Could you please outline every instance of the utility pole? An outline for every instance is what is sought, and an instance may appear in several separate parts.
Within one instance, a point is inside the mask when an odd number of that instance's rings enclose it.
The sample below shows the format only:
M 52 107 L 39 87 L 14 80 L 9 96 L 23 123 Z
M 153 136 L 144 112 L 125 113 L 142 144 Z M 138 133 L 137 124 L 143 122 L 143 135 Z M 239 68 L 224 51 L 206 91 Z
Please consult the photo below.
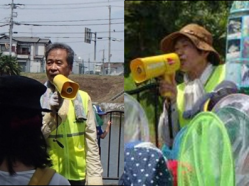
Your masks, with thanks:
M 11 56 L 12 48 L 12 38 L 13 30 L 13 26 L 14 20 L 13 22 L 13 17 L 17 17 L 17 12 L 13 12 L 13 10 L 17 8 L 17 6 L 24 6 L 24 4 L 21 4 L 17 3 L 19 4 L 14 4 L 14 0 L 12 0 L 12 3 L 11 4 L 7 4 L 11 6 L 11 12 L 9 24 L 9 40 L 10 38 L 9 43 L 9 53 Z
M 109 7 L 109 42 L 108 57 L 108 72 L 109 76 L 111 72 L 111 67 L 109 66 L 111 66 L 110 62 L 111 52 L 111 5 L 107 6 Z
M 92 33 L 95 35 L 94 46 L 94 62 L 96 62 L 96 46 L 97 36 L 97 32 Z
M 88 64 L 89 74 L 91 70 L 90 63 L 90 54 L 88 54 Z
M 94 60 L 93 73 L 95 74 L 96 58 L 96 46 L 97 36 L 97 32 L 92 33 L 95 35 L 94 44 Z
M 10 21 L 9 26 L 10 24 L 9 32 L 9 40 L 10 38 L 9 45 L 9 55 L 11 55 L 12 49 L 12 34 L 13 30 L 12 32 L 13 28 L 13 10 L 15 6 L 14 4 L 14 0 L 12 0 L 11 7 L 11 9 Z
M 83 73 L 84 75 L 85 72 L 84 67 L 85 69 L 84 64 L 84 59 L 82 59 L 82 61 Z
M 104 67 L 105 53 L 105 49 L 103 49 L 103 53 L 102 64 L 101 73 L 104 74 L 105 74 L 104 71 L 105 68 Z
M 103 49 L 103 54 L 102 63 L 104 63 L 105 57 L 105 49 Z

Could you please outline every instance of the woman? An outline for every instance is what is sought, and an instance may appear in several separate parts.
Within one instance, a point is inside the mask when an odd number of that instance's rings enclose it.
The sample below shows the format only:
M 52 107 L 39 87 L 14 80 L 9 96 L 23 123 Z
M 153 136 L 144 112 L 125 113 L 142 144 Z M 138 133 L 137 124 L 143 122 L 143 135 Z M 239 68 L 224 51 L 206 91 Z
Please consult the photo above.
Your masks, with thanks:
M 167 98 L 164 103 L 163 112 L 160 117 L 158 130 L 160 139 L 165 144 L 171 147 L 173 139 L 179 130 L 181 128 L 188 124 L 191 118 L 187 114 L 187 112 L 191 111 L 195 103 L 203 96 L 207 93 L 213 91 L 216 86 L 222 81 L 224 80 L 225 73 L 225 69 L 217 51 L 212 47 L 213 39 L 211 33 L 201 26 L 196 24 L 188 24 L 180 30 L 169 35 L 162 39 L 161 44 L 161 50 L 165 53 L 175 52 L 179 56 L 181 63 L 180 69 L 184 75 L 184 82 L 178 85 L 176 83 L 170 84 L 162 80 L 161 78 L 159 90 L 162 96 L 165 92 L 171 92 L 171 97 Z M 169 104 L 171 107 L 171 122 L 168 121 L 168 112 Z M 170 137 L 169 129 L 171 128 L 172 133 Z
M 0 117 L 1 119 L 0 128 L 0 181 L 1 185 L 28 185 L 37 168 L 43 170 L 51 165 L 51 161 L 47 152 L 47 145 L 45 140 L 41 131 L 42 123 L 42 117 L 41 112 L 47 110 L 40 107 L 40 96 L 46 91 L 46 87 L 38 81 L 26 77 L 18 76 L 5 76 L 0 78 Z M 68 181 L 59 174 L 55 173 L 48 184 L 49 185 L 70 185 Z

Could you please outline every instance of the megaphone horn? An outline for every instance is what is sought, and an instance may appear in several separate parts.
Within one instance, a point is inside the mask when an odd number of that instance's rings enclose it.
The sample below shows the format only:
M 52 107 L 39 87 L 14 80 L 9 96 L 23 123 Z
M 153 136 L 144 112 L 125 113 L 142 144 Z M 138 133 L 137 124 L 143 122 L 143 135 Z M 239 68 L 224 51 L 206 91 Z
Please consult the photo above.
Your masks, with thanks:
M 180 67 L 180 61 L 179 56 L 175 53 L 168 53 L 170 54 L 165 54 L 161 55 L 153 56 L 142 58 L 137 58 L 131 61 L 130 66 L 131 71 L 132 75 L 133 78 L 136 83 L 141 83 L 151 78 L 154 78 L 159 76 L 163 76 L 165 80 L 169 83 L 172 83 L 175 77 L 175 73 Z M 165 92 L 164 95 L 166 97 L 170 97 L 172 93 L 168 92 Z
M 54 84 L 57 90 L 60 94 L 62 98 L 73 99 L 75 98 L 79 89 L 79 85 L 66 77 L 64 75 L 60 74 L 59 74 L 55 76 L 53 80 L 53 84 Z
M 67 93 L 70 94 L 73 92 L 73 88 L 72 87 L 68 87 L 66 90 Z

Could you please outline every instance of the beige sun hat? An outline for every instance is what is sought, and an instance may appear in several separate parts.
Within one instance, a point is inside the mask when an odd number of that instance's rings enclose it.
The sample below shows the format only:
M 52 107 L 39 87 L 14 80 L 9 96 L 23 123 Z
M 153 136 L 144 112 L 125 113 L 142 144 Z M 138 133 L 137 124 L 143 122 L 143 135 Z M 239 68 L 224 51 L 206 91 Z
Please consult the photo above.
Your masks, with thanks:
M 209 57 L 213 60 L 209 62 L 211 62 L 218 65 L 218 64 L 222 64 L 225 62 L 221 61 L 219 53 L 214 49 L 212 45 L 213 43 L 213 39 L 211 33 L 201 26 L 197 24 L 191 23 L 182 28 L 181 30 L 173 33 L 165 37 L 161 40 L 161 50 L 166 53 L 173 52 L 174 52 L 174 46 L 176 39 L 180 37 L 181 36 L 185 36 L 190 39 L 197 48 L 204 51 L 210 51 Z

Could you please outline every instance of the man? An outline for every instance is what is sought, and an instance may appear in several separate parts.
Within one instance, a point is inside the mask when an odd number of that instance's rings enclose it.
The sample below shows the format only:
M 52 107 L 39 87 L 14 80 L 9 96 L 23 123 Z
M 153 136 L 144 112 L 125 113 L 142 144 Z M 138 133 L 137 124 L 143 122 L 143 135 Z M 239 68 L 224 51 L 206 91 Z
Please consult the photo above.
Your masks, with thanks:
M 42 83 L 30 78 L 22 76 L 0 76 L 0 119 L 1 117 L 0 129 L 0 185 L 26 185 L 31 184 L 31 177 L 33 181 L 39 181 L 39 171 L 44 173 L 42 181 L 44 185 L 70 185 L 67 179 L 66 179 L 57 173 L 53 174 L 54 170 L 50 169 L 46 169 L 51 165 L 51 160 L 47 151 L 47 146 L 46 141 L 41 131 L 42 123 L 42 111 L 47 112 L 50 110 L 42 109 L 40 102 L 40 97 L 46 91 L 46 87 Z M 48 177 L 52 175 L 52 179 Z M 49 174 L 50 170 L 53 172 Z
M 178 54 L 181 62 L 180 70 L 184 73 L 184 82 L 176 86 L 176 82 L 169 84 L 161 79 L 159 90 L 161 95 L 167 91 L 172 93 L 170 98 L 167 98 L 164 103 L 163 112 L 160 117 L 158 130 L 160 138 L 164 144 L 171 146 L 173 140 L 172 135 L 170 139 L 168 115 L 167 109 L 171 103 L 171 112 L 173 136 L 174 138 L 179 129 L 188 124 L 192 118 L 191 118 L 186 114 L 193 109 L 195 103 L 207 93 L 213 91 L 216 86 L 224 79 L 225 73 L 225 68 L 222 61 L 221 62 L 218 52 L 212 47 L 213 39 L 211 33 L 201 26 L 196 24 L 188 24 L 180 30 L 169 35 L 162 39 L 161 44 L 161 50 L 165 53 L 174 52 Z
M 51 157 L 54 169 L 68 179 L 71 185 L 103 185 L 102 176 L 103 171 L 99 155 L 98 146 L 96 142 L 96 126 L 94 118 L 94 114 L 90 97 L 86 92 L 79 90 L 75 99 L 74 100 L 62 99 L 56 90 L 53 84 L 53 79 L 56 75 L 61 74 L 68 77 L 72 71 L 74 58 L 74 52 L 68 45 L 61 43 L 55 43 L 48 46 L 45 54 L 46 60 L 46 72 L 48 80 L 45 84 L 48 88 L 46 93 L 42 96 L 41 101 L 43 107 L 51 109 L 53 112 L 49 114 L 45 114 L 43 118 L 43 126 L 42 130 L 49 143 L 49 153 Z

